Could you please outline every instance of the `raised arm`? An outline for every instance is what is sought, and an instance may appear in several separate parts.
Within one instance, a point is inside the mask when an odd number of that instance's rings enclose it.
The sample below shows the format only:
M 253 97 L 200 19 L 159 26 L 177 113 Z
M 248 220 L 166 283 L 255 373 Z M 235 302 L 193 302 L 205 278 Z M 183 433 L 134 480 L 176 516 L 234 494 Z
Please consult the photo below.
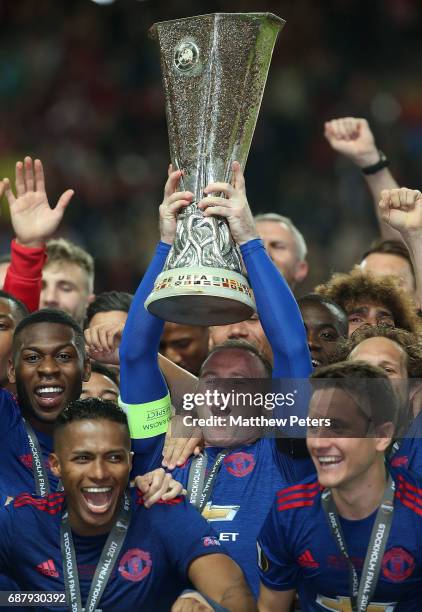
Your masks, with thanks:
M 422 307 L 422 196 L 421 191 L 403 188 L 382 191 L 379 206 L 380 214 L 385 223 L 390 227 L 399 233 L 407 247 L 412 260 L 416 281 L 416 297 L 419 309 Z
M 63 217 L 65 211 L 74 193 L 73 190 L 67 190 L 60 197 L 55 207 L 51 208 L 46 194 L 43 167 L 41 161 L 37 159 L 33 162 L 30 157 L 25 157 L 24 162 L 18 161 L 16 165 L 16 177 L 15 181 L 16 197 L 12 190 L 9 179 L 4 178 L 5 194 L 9 204 L 11 220 L 16 237 L 11 246 L 11 261 L 5 279 L 4 290 L 10 293 L 22 301 L 30 311 L 38 310 L 42 279 L 42 269 L 46 258 L 45 243 L 56 231 Z
M 329 121 L 325 123 L 325 137 L 333 149 L 349 159 L 361 169 L 373 166 L 380 161 L 380 153 L 376 145 L 373 134 L 366 120 L 361 118 L 347 117 Z M 386 166 L 370 174 L 363 174 L 364 178 L 373 198 L 375 212 L 379 223 L 381 236 L 385 239 L 401 240 L 400 236 L 393 228 L 386 224 L 379 213 L 378 203 L 381 195 L 381 191 L 385 189 L 395 189 L 399 186 Z
M 158 356 L 159 341 L 163 330 L 164 321 L 150 314 L 144 307 L 144 302 L 151 291 L 157 276 L 162 270 L 175 234 L 177 212 L 184 206 L 189 204 L 193 196 L 188 192 L 176 192 L 181 176 L 181 171 L 170 172 L 164 191 L 164 200 L 160 207 L 160 227 L 161 241 L 158 245 L 154 256 L 135 294 L 123 332 L 119 351 L 120 359 L 120 402 L 127 413 L 135 453 L 147 455 L 158 448 L 157 436 L 162 436 L 166 433 L 171 414 L 170 398 L 165 380 L 159 367 Z M 151 468 L 151 464 L 140 466 L 135 467 L 141 471 Z M 146 443 L 147 439 L 153 439 L 151 446 Z
M 298 306 L 287 284 L 267 254 L 262 242 L 258 237 L 253 218 L 246 195 L 244 178 L 239 162 L 233 162 L 233 185 L 226 183 L 212 183 L 205 189 L 205 193 L 222 192 L 226 197 L 206 196 L 198 205 L 204 212 L 205 217 L 214 214 L 226 217 L 233 237 L 240 248 L 254 294 L 261 323 L 272 348 L 274 359 L 273 378 L 306 378 L 313 371 L 307 343 L 306 333 Z

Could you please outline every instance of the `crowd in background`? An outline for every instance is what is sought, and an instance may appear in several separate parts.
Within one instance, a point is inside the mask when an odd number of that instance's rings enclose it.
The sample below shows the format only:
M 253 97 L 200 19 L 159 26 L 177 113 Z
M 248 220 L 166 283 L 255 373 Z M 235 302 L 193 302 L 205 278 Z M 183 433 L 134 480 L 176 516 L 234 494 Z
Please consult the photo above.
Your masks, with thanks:
M 158 48 L 147 36 L 148 28 L 156 21 L 218 11 L 272 11 L 288 21 L 276 44 L 263 102 L 246 169 L 249 197 L 254 213 L 274 211 L 290 216 L 306 237 L 314 266 L 303 293 L 319 282 L 334 268 L 346 271 L 377 233 L 369 198 L 354 167 L 333 155 L 323 137 L 323 122 L 337 116 L 364 116 L 370 121 L 381 148 L 387 150 L 399 183 L 416 187 L 422 154 L 421 91 L 413 75 L 420 73 L 421 7 L 417 0 L 349 0 L 262 2 L 257 0 L 208 2 L 186 0 L 156 1 L 119 0 L 105 7 L 86 0 L 59 3 L 55 0 L 3 0 L 0 7 L 2 38 L 0 57 L 0 176 L 11 176 L 15 160 L 28 153 L 44 160 L 52 197 L 68 187 L 75 189 L 75 202 L 64 221 L 63 234 L 87 248 L 97 260 L 97 293 L 110 287 L 130 292 L 148 262 L 156 237 L 156 208 L 161 199 L 163 172 L 169 160 Z M 6 209 L 0 227 L 0 251 L 7 252 L 11 236 Z

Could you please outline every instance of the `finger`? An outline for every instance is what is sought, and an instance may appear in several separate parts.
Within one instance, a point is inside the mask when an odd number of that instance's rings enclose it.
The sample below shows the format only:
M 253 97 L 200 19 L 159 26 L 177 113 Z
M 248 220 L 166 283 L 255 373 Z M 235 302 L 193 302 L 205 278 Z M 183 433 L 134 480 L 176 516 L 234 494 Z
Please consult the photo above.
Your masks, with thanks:
M 166 205 L 169 205 L 174 203 L 180 200 L 192 200 L 194 196 L 193 192 L 187 191 L 184 191 L 180 192 L 176 192 L 171 195 L 166 201 Z
M 399 209 L 401 204 L 400 202 L 400 198 L 401 194 L 400 193 L 401 189 L 394 189 L 390 190 L 390 207 L 393 208 L 397 208 Z
M 173 215 L 178 212 L 181 208 L 186 207 L 192 203 L 190 200 L 180 200 L 176 202 L 175 202 L 167 207 L 167 209 L 166 207 L 167 213 L 171 213 Z
M 149 490 L 144 496 L 144 503 L 145 507 L 149 508 L 150 507 L 162 498 L 162 497 L 167 491 L 169 487 L 170 482 L 172 478 L 170 474 L 166 473 L 163 480 L 155 474 Z
M 170 177 L 170 176 L 173 171 L 173 167 L 171 163 L 170 163 L 168 167 L 168 177 Z
M 182 174 L 181 170 L 177 170 L 170 173 L 165 185 L 164 192 L 164 199 L 166 199 L 172 195 L 175 192 L 181 178 Z
M 68 189 L 70 190 L 65 191 L 60 197 L 56 205 L 55 210 L 57 212 L 62 216 L 63 214 L 74 194 L 74 190 Z
M 135 477 L 135 485 L 141 493 L 146 494 L 149 490 L 150 486 L 150 482 L 152 477 L 150 473 L 148 473 L 143 475 L 139 475 Z
M 229 217 L 233 216 L 233 210 L 223 206 L 209 206 L 203 213 L 204 216 L 220 216 L 228 218 Z
M 332 121 L 328 121 L 324 123 L 324 135 L 327 140 L 331 140 L 333 138 L 334 134 L 333 132 Z
M 26 156 L 24 160 L 24 178 L 26 186 L 26 190 L 29 191 L 34 191 L 34 178 L 33 165 L 32 158 L 28 156 Z
M 234 161 L 232 164 L 232 169 L 235 189 L 240 190 L 244 190 L 245 188 L 245 182 L 244 177 L 240 163 L 238 161 Z
M 15 185 L 17 194 L 17 198 L 25 194 L 26 190 L 24 179 L 23 168 L 23 164 L 20 160 L 16 164 Z
M 173 452 L 173 447 L 175 443 L 175 439 L 171 437 L 171 430 L 168 430 L 167 434 L 166 434 L 164 446 L 163 451 L 163 458 L 162 465 L 165 467 L 169 467 L 170 469 L 170 463 Z
M 197 445 L 201 443 L 202 439 L 196 437 L 184 440 L 184 446 L 179 450 L 179 455 L 176 459 L 176 465 L 179 466 L 183 465 L 188 459 L 191 455 L 195 454 L 196 449 L 199 451 L 196 454 L 200 454 L 200 447 Z
M 36 191 L 46 192 L 45 191 L 45 180 L 42 162 L 38 159 L 35 159 L 34 163 L 35 181 L 35 187 Z
M 162 498 L 164 500 L 173 499 L 183 494 L 184 488 L 183 490 L 183 485 L 177 481 L 173 479 L 169 482 L 169 485 L 167 491 L 163 493 Z
M 100 326 L 98 330 L 98 337 L 101 344 L 102 351 L 103 350 L 108 352 L 112 352 L 114 350 L 114 346 L 112 344 L 110 345 L 109 341 L 108 328 L 104 326 Z
M 337 136 L 339 139 L 346 140 L 348 139 L 347 134 L 346 128 L 345 124 L 344 119 L 338 119 L 337 121 L 336 119 L 336 124 Z
M 180 459 L 182 451 L 185 446 L 186 440 L 181 438 L 173 438 L 173 442 L 171 448 L 171 453 L 168 458 L 168 466 L 170 470 L 174 469 L 177 465 L 181 465 L 185 462 L 178 463 L 179 458 Z
M 380 196 L 381 194 L 381 200 L 380 198 L 379 205 L 380 209 L 385 210 L 389 209 L 390 197 L 390 190 L 382 190 Z
M 344 126 L 348 140 L 351 140 L 355 138 L 358 134 L 356 122 L 357 121 L 353 118 L 347 117 L 349 118 L 345 118 L 344 122 Z
M 3 181 L 4 189 L 4 193 L 7 199 L 9 206 L 12 206 L 16 199 L 11 188 L 10 182 L 8 178 L 4 178 Z
M 211 206 L 217 205 L 229 208 L 230 204 L 229 205 L 230 200 L 221 197 L 215 196 L 209 196 L 199 201 L 198 205 L 198 209 L 204 210 Z
M 215 192 L 219 192 L 223 193 L 229 197 L 233 196 L 234 192 L 234 188 L 229 183 L 219 182 L 214 182 L 216 183 L 211 183 L 204 189 L 204 193 L 207 194 Z
M 100 350 L 101 346 L 98 336 L 98 327 L 94 327 L 89 329 L 85 331 L 85 337 L 86 341 L 91 349 L 98 350 Z

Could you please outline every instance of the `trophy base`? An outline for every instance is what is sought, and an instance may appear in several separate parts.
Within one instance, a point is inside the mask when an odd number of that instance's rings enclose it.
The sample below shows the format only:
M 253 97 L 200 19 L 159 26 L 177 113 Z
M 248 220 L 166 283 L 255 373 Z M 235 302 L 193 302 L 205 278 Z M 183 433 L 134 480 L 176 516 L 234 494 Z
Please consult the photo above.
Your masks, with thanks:
M 213 325 L 223 325 L 239 322 L 250 318 L 256 309 L 252 291 L 245 277 L 237 272 L 225 269 L 201 267 L 192 267 L 188 268 L 176 268 L 171 270 L 163 271 L 157 278 L 152 291 L 145 302 L 145 306 L 151 314 L 168 321 L 182 324 L 208 326 Z

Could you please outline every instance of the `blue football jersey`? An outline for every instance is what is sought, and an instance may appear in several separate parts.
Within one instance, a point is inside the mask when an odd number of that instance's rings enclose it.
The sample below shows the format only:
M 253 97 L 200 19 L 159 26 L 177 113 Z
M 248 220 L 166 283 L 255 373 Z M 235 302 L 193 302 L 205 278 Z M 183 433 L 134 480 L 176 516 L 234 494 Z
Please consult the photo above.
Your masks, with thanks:
M 103 612 L 119 612 L 123 610 L 168 611 L 174 601 L 187 584 L 187 574 L 190 563 L 197 557 L 209 554 L 225 552 L 208 523 L 182 498 L 159 503 L 148 509 L 143 506 L 142 497 L 139 493 L 133 493 L 133 506 L 131 522 L 113 571 L 99 605 Z M 10 505 L 0 509 L 0 570 L 14 580 L 22 590 L 64 593 L 64 586 L 60 540 L 60 521 L 65 495 L 61 491 L 42 498 L 25 493 L 20 495 Z M 73 534 L 83 605 L 86 599 L 107 535 L 84 537 Z M 40 610 L 61 610 L 53 605 L 37 608 Z
M 261 581 L 268 588 L 274 590 L 298 590 L 303 611 L 351 610 L 348 563 L 339 550 L 330 530 L 321 502 L 321 487 L 316 477 L 311 477 L 296 485 L 282 489 L 278 493 L 258 539 L 258 562 Z M 387 542 L 377 586 L 367 611 L 404 612 L 416 612 L 421 610 L 422 592 L 422 483 L 406 470 L 391 470 L 396 486 L 393 521 Z M 363 520 L 348 520 L 340 517 L 340 521 L 349 554 L 360 577 L 377 511 Z
M 7 495 L 14 496 L 24 491 L 35 492 L 35 484 L 32 467 L 32 456 L 27 434 L 21 412 L 15 397 L 3 389 L 0 389 L 0 479 L 1 487 Z M 44 464 L 48 477 L 51 491 L 56 491 L 58 480 L 52 473 L 49 468 L 48 458 L 53 448 L 53 442 L 52 437 L 37 431 L 36 434 L 41 448 Z
M 390 459 L 391 465 L 394 467 L 400 467 L 412 470 L 417 476 L 422 478 L 422 412 L 420 412 L 410 426 L 405 436 L 402 440 L 398 450 L 394 453 Z
M 215 481 L 210 500 L 204 509 L 203 516 L 210 522 L 232 558 L 237 562 L 244 572 L 255 595 L 259 593 L 259 578 L 256 565 L 256 539 L 270 508 L 277 490 L 291 482 L 291 477 L 295 475 L 295 462 L 304 470 L 299 460 L 292 460 L 286 456 L 280 457 L 274 439 L 261 439 L 252 444 L 238 447 L 232 450 L 224 459 Z M 187 487 L 191 458 L 183 466 L 172 471 L 173 477 Z M 206 452 L 208 459 L 207 469 L 211 468 L 217 456 L 224 449 L 213 447 L 207 447 Z M 307 462 L 308 473 L 313 471 L 313 464 Z

